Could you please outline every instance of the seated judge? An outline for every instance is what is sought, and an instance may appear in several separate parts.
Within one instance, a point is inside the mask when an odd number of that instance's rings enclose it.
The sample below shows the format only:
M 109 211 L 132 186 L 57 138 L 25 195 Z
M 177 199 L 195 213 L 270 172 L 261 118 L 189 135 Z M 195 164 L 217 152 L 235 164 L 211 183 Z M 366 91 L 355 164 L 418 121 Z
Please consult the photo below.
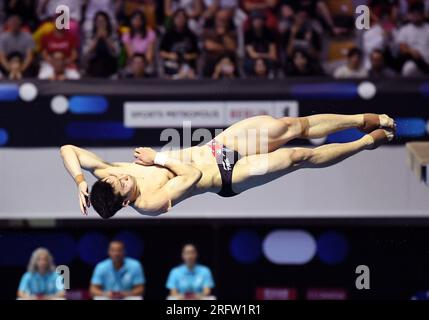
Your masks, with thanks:
M 45 248 L 39 248 L 34 250 L 31 256 L 26 273 L 22 277 L 18 289 L 17 298 L 23 300 L 48 300 L 63 299 L 65 295 L 63 286 L 63 282 L 60 275 L 55 271 L 56 267 L 51 253 Z
M 95 299 L 141 299 L 143 295 L 145 280 L 143 268 L 139 261 L 135 259 L 127 257 L 124 242 L 117 240 L 113 240 L 109 245 L 108 253 L 109 257 L 96 265 L 91 281 L 90 290 L 91 296 Z
M 198 253 L 196 247 L 192 244 L 186 244 L 182 250 L 182 256 L 183 264 L 176 267 L 171 270 L 165 287 L 170 290 L 169 298 L 182 300 L 186 299 L 195 300 L 206 299 L 210 297 L 214 286 L 214 283 L 211 271 L 208 267 L 197 263 Z

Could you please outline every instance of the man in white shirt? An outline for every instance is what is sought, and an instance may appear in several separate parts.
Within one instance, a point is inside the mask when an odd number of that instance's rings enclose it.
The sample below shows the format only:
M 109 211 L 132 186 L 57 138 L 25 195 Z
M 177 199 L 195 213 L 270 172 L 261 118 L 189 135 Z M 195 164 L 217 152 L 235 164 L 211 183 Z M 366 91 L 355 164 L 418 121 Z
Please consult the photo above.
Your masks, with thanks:
M 425 23 L 424 18 L 424 7 L 422 3 L 416 3 L 409 7 L 409 16 L 410 22 L 402 27 L 399 31 L 396 40 L 396 42 L 399 48 L 399 53 L 398 57 L 402 66 L 402 76 L 417 76 L 429 73 L 429 24 Z
M 358 48 L 354 47 L 349 50 L 347 54 L 347 59 L 346 64 L 337 68 L 334 72 L 333 76 L 338 79 L 360 78 L 364 78 L 368 76 L 368 71 L 364 67 L 362 63 L 362 51 Z
M 386 50 L 391 52 L 394 44 L 394 40 L 398 32 L 398 28 L 389 22 L 390 16 L 386 15 L 383 15 L 380 17 L 380 21 L 375 21 L 371 24 L 371 28 L 363 33 L 362 39 L 363 61 L 364 65 L 367 69 L 371 67 L 371 53 L 375 50 Z

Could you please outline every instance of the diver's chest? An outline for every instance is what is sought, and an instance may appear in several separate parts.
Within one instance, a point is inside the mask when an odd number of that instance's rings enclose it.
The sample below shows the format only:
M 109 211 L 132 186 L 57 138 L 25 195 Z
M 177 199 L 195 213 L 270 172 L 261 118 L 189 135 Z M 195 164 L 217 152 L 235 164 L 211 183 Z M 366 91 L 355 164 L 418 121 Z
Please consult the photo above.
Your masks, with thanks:
M 171 174 L 169 174 L 168 170 L 154 170 L 152 171 L 148 171 L 143 174 L 135 176 L 138 181 L 139 179 L 139 185 L 147 190 L 156 190 L 160 188 L 166 184 L 170 179 Z
M 129 166 L 125 166 L 120 168 L 118 168 L 121 174 L 126 174 L 130 175 L 134 177 L 138 180 L 141 185 L 143 184 L 151 189 L 153 188 L 155 189 L 162 186 L 166 183 L 175 175 L 167 169 L 154 166 L 143 166 L 135 164 L 130 164 Z

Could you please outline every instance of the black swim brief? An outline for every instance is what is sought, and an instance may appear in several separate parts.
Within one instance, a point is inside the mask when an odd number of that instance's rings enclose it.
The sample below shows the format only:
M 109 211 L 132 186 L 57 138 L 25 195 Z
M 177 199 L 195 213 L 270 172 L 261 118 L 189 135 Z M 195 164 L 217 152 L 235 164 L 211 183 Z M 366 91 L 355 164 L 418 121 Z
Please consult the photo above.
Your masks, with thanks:
M 222 181 L 222 186 L 220 192 L 217 194 L 223 197 L 231 197 L 237 195 L 232 189 L 232 175 L 234 167 L 236 163 L 240 158 L 240 154 L 236 151 L 232 150 L 221 144 L 214 139 L 207 144 L 211 149 L 213 155 L 216 159 L 217 164 L 219 169 Z

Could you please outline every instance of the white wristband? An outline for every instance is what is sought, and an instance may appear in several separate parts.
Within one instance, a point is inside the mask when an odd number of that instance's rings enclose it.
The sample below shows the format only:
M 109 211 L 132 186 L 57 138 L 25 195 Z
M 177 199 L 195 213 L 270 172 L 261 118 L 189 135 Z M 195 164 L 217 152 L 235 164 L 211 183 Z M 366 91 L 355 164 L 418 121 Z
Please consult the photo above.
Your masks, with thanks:
M 154 164 L 162 166 L 165 166 L 166 163 L 168 158 L 166 154 L 157 152 L 154 160 Z

